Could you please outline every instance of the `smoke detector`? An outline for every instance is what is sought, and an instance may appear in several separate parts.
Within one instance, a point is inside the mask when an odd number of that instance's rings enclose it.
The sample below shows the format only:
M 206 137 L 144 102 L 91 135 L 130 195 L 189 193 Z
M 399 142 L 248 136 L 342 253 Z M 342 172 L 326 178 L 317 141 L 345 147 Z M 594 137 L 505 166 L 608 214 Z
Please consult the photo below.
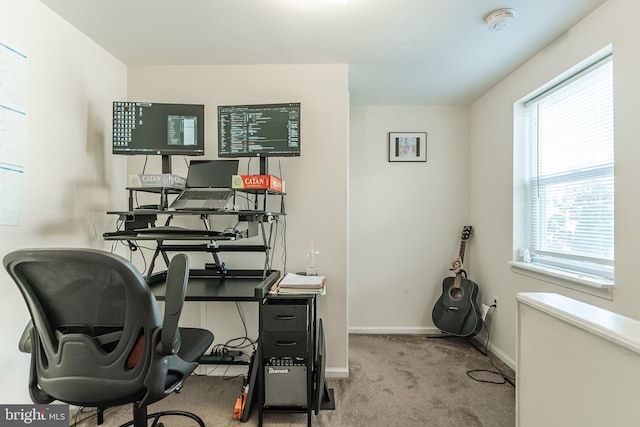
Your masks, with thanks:
M 494 31 L 498 31 L 502 30 L 508 26 L 515 18 L 515 10 L 510 8 L 503 8 L 494 11 L 485 17 L 485 21 L 489 30 Z

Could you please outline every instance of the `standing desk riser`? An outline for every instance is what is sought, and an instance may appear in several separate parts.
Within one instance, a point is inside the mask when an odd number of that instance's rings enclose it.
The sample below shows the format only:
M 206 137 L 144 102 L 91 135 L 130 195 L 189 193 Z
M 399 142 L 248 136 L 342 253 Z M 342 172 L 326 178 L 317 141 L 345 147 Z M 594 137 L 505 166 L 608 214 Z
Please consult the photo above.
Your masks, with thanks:
M 109 211 L 108 214 L 118 215 L 120 222 L 124 225 L 124 229 L 104 234 L 105 240 L 130 242 L 141 241 L 155 241 L 155 249 L 145 276 L 149 284 L 158 279 L 154 277 L 157 258 L 161 256 L 167 268 L 169 263 L 168 252 L 206 252 L 211 254 L 214 263 L 205 265 L 205 269 L 214 270 L 217 274 L 224 275 L 228 272 L 220 256 L 220 252 L 261 252 L 265 254 L 263 269 L 264 278 L 270 267 L 276 221 L 279 216 L 286 215 L 284 211 L 284 193 L 271 190 L 238 190 L 234 192 L 233 204 L 235 207 L 239 193 L 253 194 L 253 203 L 249 203 L 253 209 L 235 210 L 172 210 L 167 208 L 167 193 L 177 191 L 164 188 L 129 189 L 129 209 L 125 211 Z M 238 222 L 246 224 L 246 228 L 237 232 L 223 232 L 210 230 L 209 218 L 236 216 Z M 161 193 L 161 203 L 154 208 L 135 209 L 133 205 L 135 191 Z M 175 227 L 170 224 L 173 219 L 180 216 L 200 217 L 203 227 L 199 229 Z M 251 245 L 241 244 L 219 244 L 218 242 L 236 242 L 237 240 L 261 236 L 261 244 Z M 280 211 L 269 210 L 269 196 L 280 196 Z M 164 217 L 164 224 L 157 227 L 158 217 Z M 181 243 L 166 243 L 172 241 Z

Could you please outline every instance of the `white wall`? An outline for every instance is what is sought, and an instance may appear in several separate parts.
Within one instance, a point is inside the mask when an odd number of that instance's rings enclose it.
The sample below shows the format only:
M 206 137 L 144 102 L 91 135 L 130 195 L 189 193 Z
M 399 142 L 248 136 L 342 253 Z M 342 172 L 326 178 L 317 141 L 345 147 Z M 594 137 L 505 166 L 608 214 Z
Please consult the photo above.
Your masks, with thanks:
M 449 274 L 450 262 L 459 253 L 460 237 L 464 225 L 469 225 L 469 106 L 409 107 L 357 107 L 351 108 L 349 180 L 350 225 L 349 240 L 349 328 L 351 332 L 368 333 L 412 333 L 435 332 L 431 315 L 434 304 L 442 292 L 442 279 Z M 427 132 L 427 162 L 388 162 L 388 132 Z M 472 279 L 477 263 L 468 249 L 465 264 Z M 476 245 L 472 237 L 466 249 Z
M 640 59 L 636 42 L 640 39 L 640 4 L 623 0 L 609 0 L 598 9 L 474 103 L 471 109 L 471 154 L 470 195 L 471 219 L 477 229 L 475 244 L 471 249 L 475 261 L 474 270 L 485 299 L 490 295 L 497 295 L 500 301 L 500 309 L 491 316 L 490 325 L 493 347 L 512 364 L 515 356 L 516 293 L 531 291 L 557 292 L 630 317 L 639 318 L 640 287 L 635 276 L 637 264 L 636 236 L 639 225 L 636 217 L 640 207 L 637 195 L 637 184 L 640 180 L 640 170 L 637 166 L 640 154 L 637 101 L 640 97 Z M 546 83 L 609 44 L 613 44 L 615 112 L 615 171 L 616 285 L 612 302 L 520 275 L 511 271 L 507 262 L 513 259 L 515 249 L 512 242 L 512 199 L 513 104 Z
M 17 226 L 0 226 L 0 257 L 15 249 L 29 247 L 56 247 L 71 246 L 105 248 L 101 235 L 106 229 L 106 211 L 112 203 L 111 194 L 113 188 L 122 188 L 125 184 L 125 161 L 114 159 L 110 152 L 111 103 L 113 98 L 126 95 L 126 67 L 36 0 L 7 1 L 0 0 L 0 41 L 28 55 L 28 165 L 26 169 L 23 195 L 21 224 Z M 17 342 L 28 320 L 26 306 L 13 282 L 2 268 L 0 275 L 2 290 L 0 302 L 0 364 L 3 368 L 3 386 L 0 390 L 0 403 L 30 403 L 27 386 L 29 356 L 18 352 Z
M 327 296 L 318 300 L 318 313 L 323 319 L 327 345 L 327 375 L 346 376 L 348 371 L 347 323 L 347 187 L 349 110 L 347 65 L 342 64 L 332 65 L 291 65 L 128 67 L 128 99 L 136 101 L 201 103 L 205 105 L 205 158 L 217 158 L 217 105 L 261 103 L 301 102 L 301 157 L 292 158 L 270 159 L 268 171 L 286 180 L 286 212 L 287 270 L 291 272 L 304 271 L 304 251 L 314 241 L 314 247 L 321 252 L 319 261 L 320 273 L 327 276 Z M 200 316 L 206 316 L 208 326 L 216 335 L 216 344 L 243 335 L 243 328 L 233 303 L 191 303 L 184 320 L 201 325 Z M 231 268 L 261 268 L 265 258 L 223 254 L 225 263 Z M 257 308 L 254 303 L 244 303 L 241 307 L 249 325 L 249 336 L 254 338 L 257 327 Z M 128 170 L 131 174 L 142 172 L 143 157 L 130 158 Z M 273 268 L 283 270 L 281 240 L 278 236 Z M 175 157 L 172 162 L 174 173 L 186 176 L 184 157 Z M 160 172 L 160 159 L 150 155 L 146 172 Z M 251 173 L 258 173 L 258 161 L 252 160 Z M 246 172 L 248 160 L 242 160 L 239 169 Z

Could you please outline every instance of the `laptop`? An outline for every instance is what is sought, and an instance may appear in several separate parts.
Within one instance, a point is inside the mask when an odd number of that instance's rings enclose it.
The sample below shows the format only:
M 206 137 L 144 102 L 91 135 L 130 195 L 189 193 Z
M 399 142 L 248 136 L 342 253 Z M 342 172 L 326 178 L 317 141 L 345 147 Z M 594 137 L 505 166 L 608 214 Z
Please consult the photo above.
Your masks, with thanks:
M 168 208 L 178 210 L 218 210 L 225 209 L 233 196 L 233 191 L 231 188 L 232 175 L 237 175 L 239 160 L 192 160 L 189 165 L 185 188 L 181 193 L 171 204 Z

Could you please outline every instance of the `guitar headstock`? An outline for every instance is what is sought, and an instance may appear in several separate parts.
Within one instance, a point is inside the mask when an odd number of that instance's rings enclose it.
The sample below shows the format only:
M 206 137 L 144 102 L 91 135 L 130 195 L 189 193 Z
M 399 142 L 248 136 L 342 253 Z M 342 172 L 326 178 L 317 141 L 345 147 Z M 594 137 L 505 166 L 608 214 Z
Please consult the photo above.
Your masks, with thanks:
M 464 226 L 461 235 L 461 240 L 465 241 L 468 240 L 473 232 L 473 227 L 471 226 Z

